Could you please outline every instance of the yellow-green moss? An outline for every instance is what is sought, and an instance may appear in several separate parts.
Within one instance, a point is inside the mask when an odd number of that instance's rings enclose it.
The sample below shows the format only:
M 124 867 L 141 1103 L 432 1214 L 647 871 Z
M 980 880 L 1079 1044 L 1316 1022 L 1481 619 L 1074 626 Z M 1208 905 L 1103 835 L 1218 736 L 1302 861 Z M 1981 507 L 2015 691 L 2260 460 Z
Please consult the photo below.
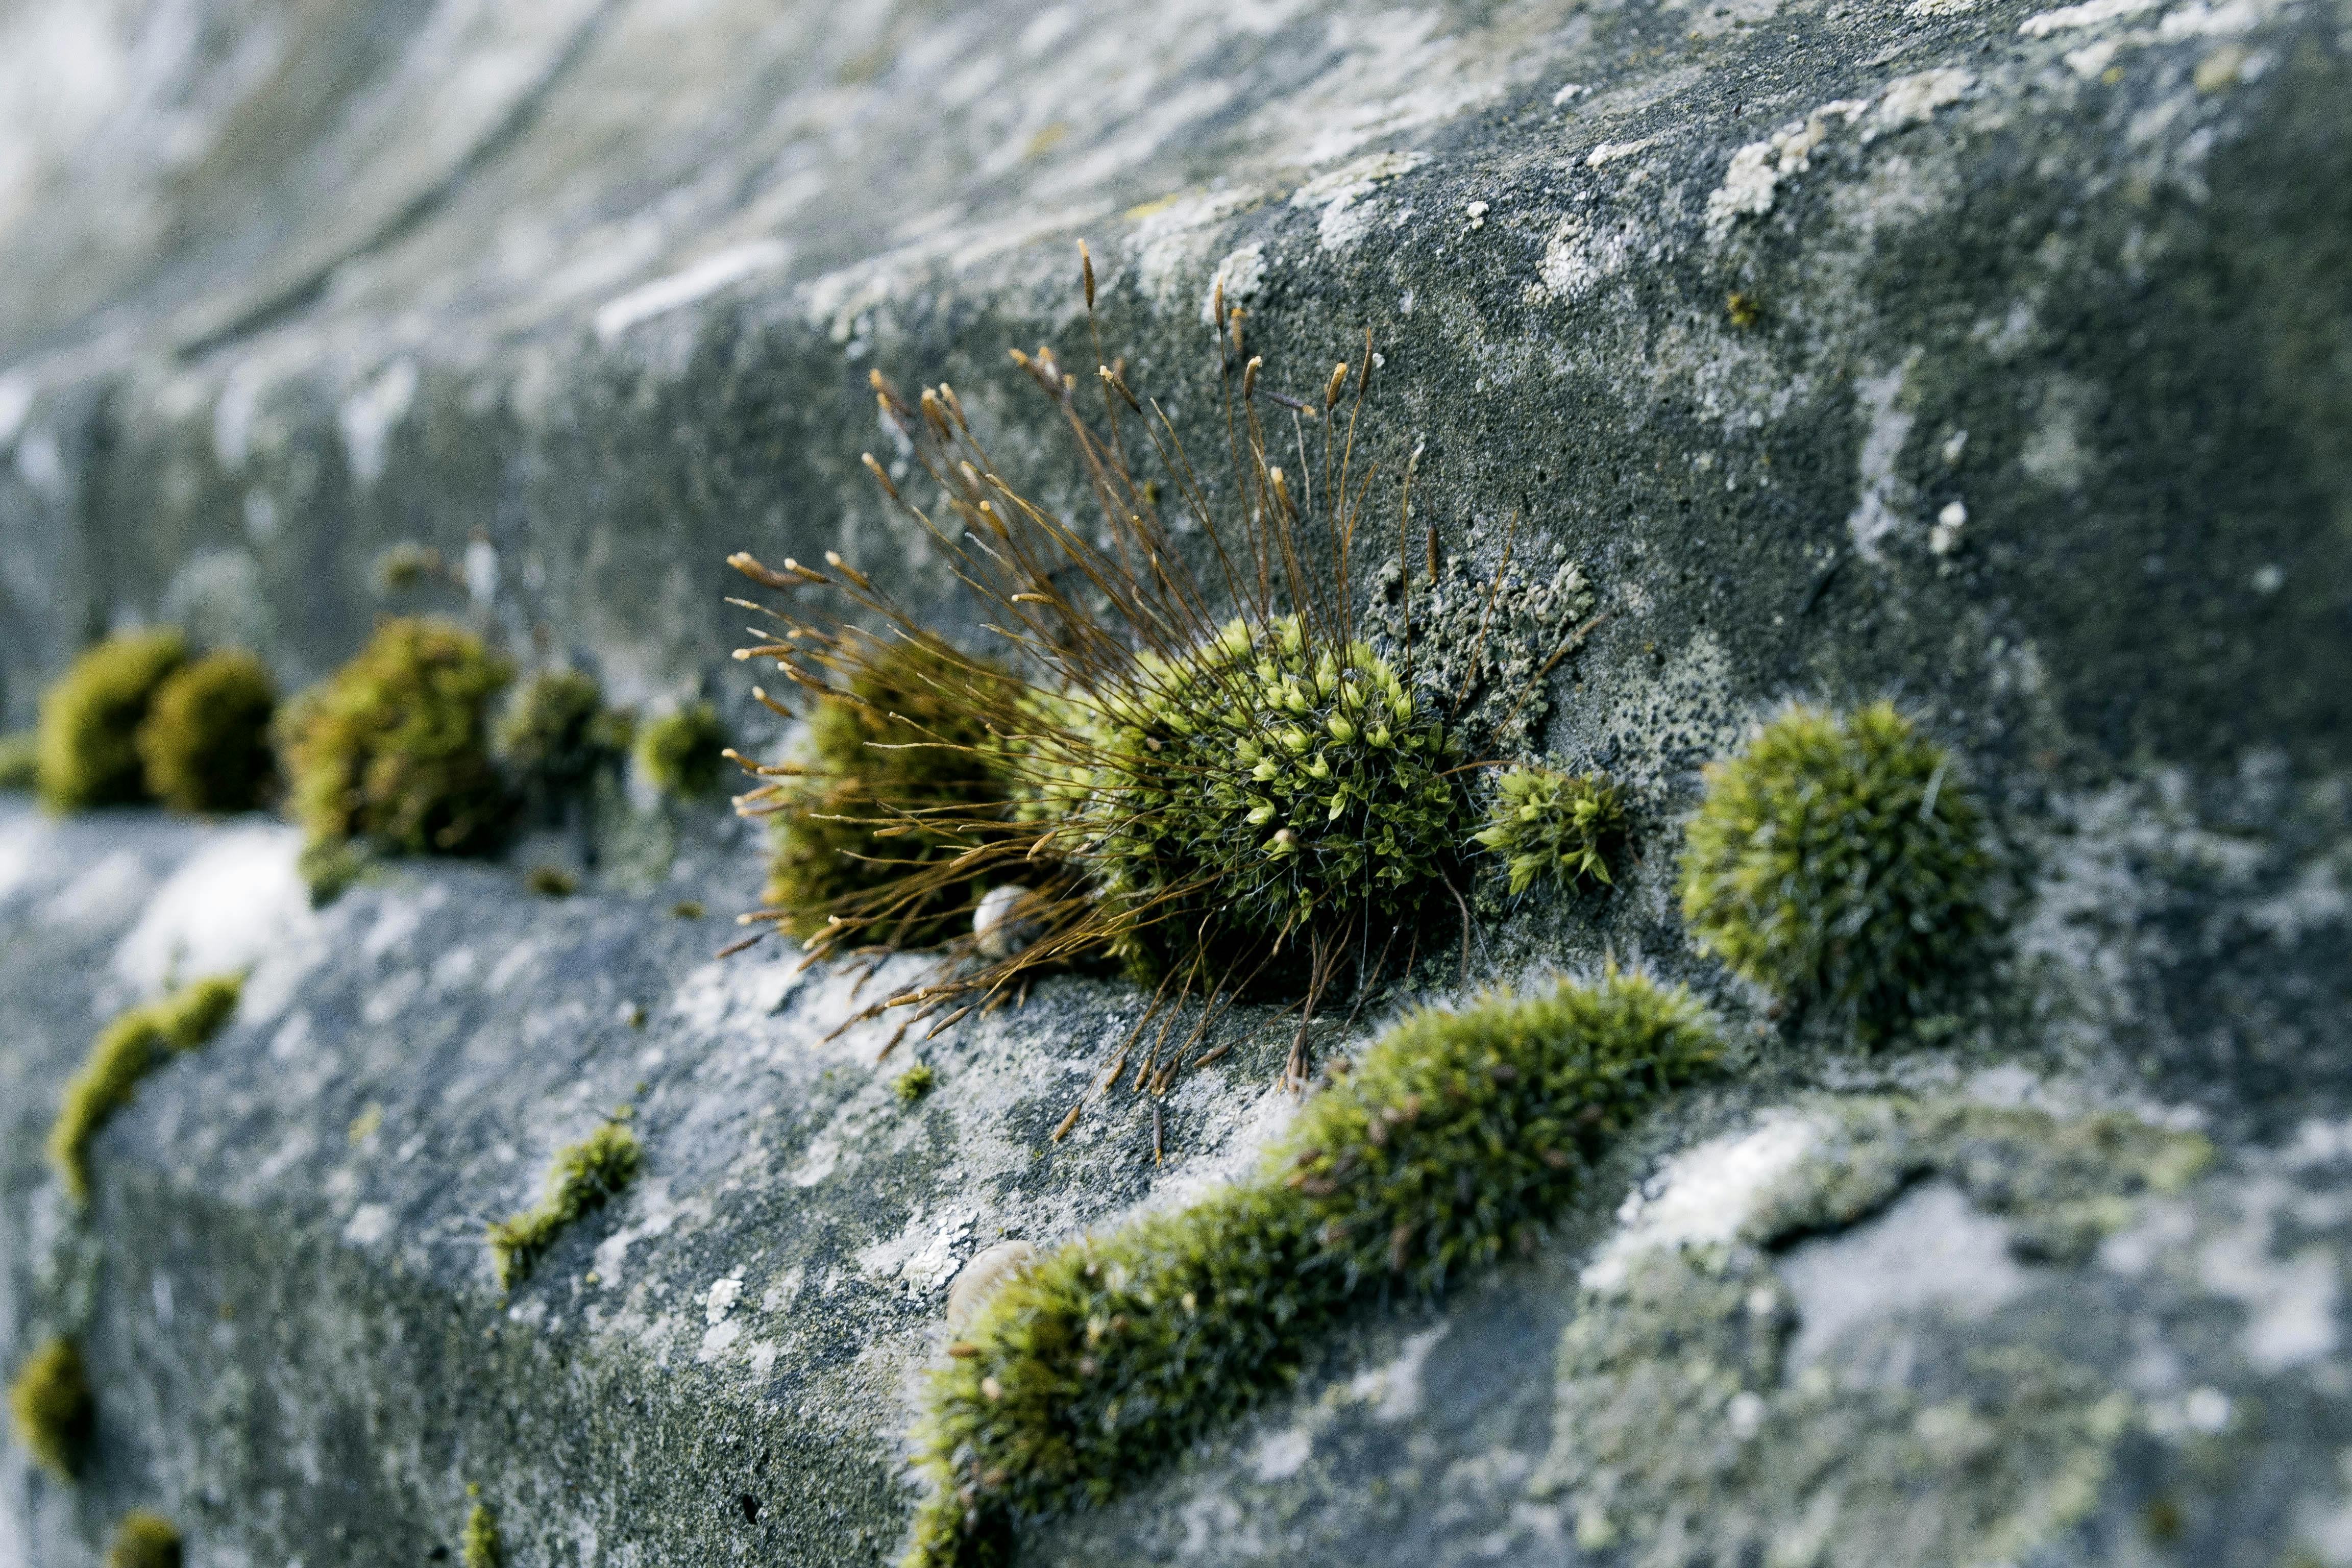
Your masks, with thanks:
M 185 659 L 185 647 L 177 630 L 163 629 L 113 636 L 82 654 L 42 697 L 37 731 L 37 780 L 41 799 L 53 812 L 70 812 L 113 805 L 135 804 L 146 798 L 145 774 L 135 739 L 161 685 Z
M 488 750 L 490 703 L 509 679 L 509 667 L 487 652 L 478 638 L 453 625 L 430 619 L 390 618 L 380 623 L 367 647 L 326 681 L 297 697 L 280 717 L 281 745 L 289 773 L 289 810 L 316 841 L 360 841 L 386 853 L 480 853 L 494 847 L 509 823 L 510 800 Z
M 87 1202 L 89 1190 L 88 1146 L 110 1117 L 131 1101 L 142 1080 L 173 1054 L 201 1047 L 234 1013 L 241 992 L 241 975 L 222 975 L 197 981 L 160 999 L 125 1011 L 99 1034 L 82 1065 L 67 1085 L 47 1143 L 48 1156 L 76 1202 Z
M 478 1486 L 468 1486 L 468 1495 L 475 1499 L 467 1515 L 461 1543 L 461 1568 L 499 1568 L 502 1561 L 502 1543 L 494 1515 L 488 1506 L 478 1500 Z
M 500 1287 L 510 1289 L 525 1279 L 564 1228 L 586 1214 L 603 1206 L 633 1181 L 642 1164 L 642 1146 L 626 1126 L 616 1120 L 603 1123 L 584 1140 L 561 1150 L 550 1169 L 541 1203 L 489 1226 L 487 1235 Z
M 893 1094 L 902 1102 L 910 1104 L 919 1100 L 931 1091 L 936 1083 L 936 1073 L 928 1064 L 917 1063 L 899 1074 L 892 1082 Z
M 276 688 L 266 668 L 248 653 L 224 649 L 176 668 L 161 685 L 135 738 L 147 791 L 168 807 L 190 813 L 224 814 L 249 810 L 260 805 L 275 773 L 269 731 L 276 704 Z
M 963 814 L 1012 797 L 1016 784 L 992 763 L 992 739 L 982 718 L 992 694 L 1001 704 L 1012 686 L 974 700 L 968 689 L 977 681 L 994 681 L 984 668 L 955 664 L 937 651 L 911 641 L 884 645 L 853 671 L 842 695 L 820 699 L 810 710 L 805 770 L 787 792 L 788 809 L 777 814 L 767 893 L 769 905 L 788 911 L 782 925 L 792 936 L 813 937 L 854 898 L 900 880 L 912 867 L 953 855 L 967 846 L 950 835 L 912 827 L 903 814 L 914 810 Z M 961 882 L 898 907 L 879 939 L 910 943 L 936 939 L 944 921 L 969 908 L 980 889 Z
M 918 1437 L 919 1462 L 937 1489 L 919 1516 L 907 1568 L 946 1568 L 1002 1560 L 1013 1522 L 1097 1502 L 1297 1375 L 1316 1339 L 1360 1300 L 1401 1289 L 1432 1294 L 1529 1239 L 1578 1194 L 1596 1159 L 1661 1094 L 1701 1073 L 1717 1056 L 1717 1036 L 1688 996 L 1634 975 L 1615 974 L 1535 997 L 1491 996 L 1459 1013 L 1423 1009 L 1397 1025 L 1335 1086 L 1311 1099 L 1259 1176 L 1183 1209 L 1069 1244 L 991 1296 L 930 1379 Z
M 26 731 L 0 736 L 0 791 L 30 792 L 37 787 L 39 746 L 37 732 Z
M 1571 889 L 1580 884 L 1612 884 L 1609 858 L 1623 839 L 1624 812 L 1620 792 L 1600 773 L 1573 775 L 1541 767 L 1513 767 L 1500 776 L 1487 826 L 1473 839 L 1505 858 L 1510 893 L 1521 893 L 1540 875 Z
M 1680 876 L 1681 910 L 1698 942 L 1747 977 L 1786 997 L 1840 1009 L 1868 1037 L 1922 1007 L 1931 985 L 1983 930 L 1986 863 L 1978 813 L 1946 750 L 1921 735 L 1889 702 L 1842 715 L 1801 705 L 1780 715 L 1741 754 L 1706 769 L 1706 795 L 1689 826 Z
M 606 708 L 602 686 L 592 675 L 572 670 L 546 670 L 535 675 L 520 689 L 497 728 L 495 752 L 533 807 L 545 814 L 586 785 L 598 769 L 614 764 L 628 749 L 634 728 L 633 716 Z
M 106 1568 L 181 1568 L 184 1552 L 181 1533 L 167 1519 L 147 1510 L 134 1510 L 121 1520 L 106 1559 Z
M 664 795 L 683 799 L 704 797 L 719 789 L 728 766 L 721 752 L 730 742 L 712 705 L 694 702 L 646 722 L 636 733 L 635 753 L 639 768 L 656 789 Z
M 10 1405 L 17 1442 L 38 1462 L 64 1479 L 74 1478 L 95 1429 L 95 1407 L 79 1352 L 71 1341 L 55 1336 L 45 1342 L 20 1368 L 10 1385 Z
M 553 899 L 568 898 L 578 892 L 579 883 L 576 876 L 562 868 L 551 864 L 542 864 L 531 868 L 526 874 L 524 880 L 527 889 L 539 896 Z

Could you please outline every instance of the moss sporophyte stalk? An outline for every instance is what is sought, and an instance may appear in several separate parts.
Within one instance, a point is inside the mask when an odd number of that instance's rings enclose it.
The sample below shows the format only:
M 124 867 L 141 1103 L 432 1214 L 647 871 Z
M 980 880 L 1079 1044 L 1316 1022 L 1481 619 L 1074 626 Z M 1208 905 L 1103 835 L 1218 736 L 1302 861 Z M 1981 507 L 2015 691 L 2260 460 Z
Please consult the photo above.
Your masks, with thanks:
M 27 1358 L 10 1383 L 9 1401 L 16 1440 L 31 1457 L 62 1479 L 73 1479 L 95 1431 L 95 1407 L 79 1353 L 71 1340 L 52 1336 Z
M 1616 973 L 1541 996 L 1492 995 L 1460 1011 L 1422 1010 L 1395 1026 L 1330 1088 L 1312 1097 L 1256 1177 L 1182 1209 L 1069 1244 L 1000 1285 L 971 1318 L 931 1377 L 917 1436 L 919 1463 L 936 1488 L 919 1515 L 906 1568 L 1003 1563 L 1014 1523 L 1101 1501 L 1207 1430 L 1297 1378 L 1320 1333 L 1360 1301 L 1403 1292 L 1431 1295 L 1533 1239 L 1581 1191 L 1596 1159 L 1662 1095 L 1706 1072 L 1719 1052 L 1712 1023 L 1686 994 L 1632 973 Z
M 993 463 L 950 386 L 927 387 L 911 402 L 876 373 L 878 405 L 943 499 L 920 506 L 869 456 L 876 480 L 929 533 L 1000 640 L 987 657 L 950 645 L 840 555 L 774 568 L 740 552 L 731 563 L 793 604 L 766 609 L 774 633 L 737 657 L 768 661 L 810 695 L 803 752 L 762 766 L 737 809 L 782 819 L 768 906 L 744 919 L 801 936 L 814 956 L 928 949 L 942 958 L 931 976 L 872 1010 L 905 1005 L 936 1035 L 1047 967 L 1112 960 L 1156 989 L 1132 1039 L 1160 1089 L 1241 994 L 1271 989 L 1306 997 L 1289 1074 L 1303 1083 L 1307 1022 L 1342 973 L 1360 988 L 1417 951 L 1429 918 L 1469 914 L 1456 879 L 1470 829 L 1472 755 L 1455 715 L 1465 691 L 1442 689 L 1411 645 L 1378 647 L 1357 628 L 1350 574 L 1358 554 L 1419 556 L 1409 462 L 1395 478 L 1395 533 L 1373 522 L 1369 426 L 1360 433 L 1373 355 L 1334 366 L 1311 399 L 1276 395 L 1220 302 L 1219 356 L 1231 478 L 1206 490 L 1160 405 L 1138 396 L 1115 363 L 1076 376 L 1048 349 L 1013 357 L 1046 395 L 1079 460 L 1097 515 L 1075 520 L 1025 497 Z M 831 595 L 845 611 L 802 609 Z
M 1770 721 L 1740 755 L 1707 767 L 1706 795 L 1688 828 L 1680 875 L 1681 908 L 1697 942 L 1743 975 L 1785 997 L 1846 1014 L 1867 1038 L 1931 1005 L 1931 991 L 1986 929 L 1985 884 L 1988 868 L 1978 810 L 1948 754 L 1885 701 L 1843 714 L 1797 705 Z
M 120 1016 L 98 1036 L 83 1063 L 65 1089 L 47 1144 L 48 1156 L 76 1203 L 86 1203 L 89 1194 L 89 1146 L 109 1118 L 133 1100 L 140 1083 L 175 1053 L 192 1051 L 204 1045 L 236 1011 L 243 982 L 242 975 L 222 975 L 197 981 L 156 1001 L 134 1007 Z
M 565 1227 L 607 1203 L 635 1179 L 644 1156 L 638 1140 L 624 1122 L 617 1119 L 602 1123 L 586 1138 L 560 1151 L 548 1173 L 544 1195 L 536 1205 L 489 1226 L 487 1237 L 500 1288 L 509 1289 L 525 1279 Z

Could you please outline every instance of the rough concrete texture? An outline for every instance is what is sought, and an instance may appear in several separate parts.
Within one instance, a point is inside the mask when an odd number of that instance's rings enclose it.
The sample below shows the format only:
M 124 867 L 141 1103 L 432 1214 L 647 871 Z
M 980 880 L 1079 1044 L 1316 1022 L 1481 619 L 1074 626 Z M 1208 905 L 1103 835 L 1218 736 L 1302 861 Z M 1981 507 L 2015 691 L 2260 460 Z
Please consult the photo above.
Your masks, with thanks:
M 1115 342 L 1197 439 L 1215 405 L 1203 302 L 1220 276 L 1282 389 L 1304 395 L 1372 331 L 1381 486 L 1421 447 L 1415 505 L 1476 577 L 1502 554 L 1537 588 L 1574 561 L 1605 618 L 1552 679 L 1543 750 L 1631 786 L 1638 858 L 1609 898 L 1483 897 L 1473 983 L 1633 957 L 1703 988 L 1740 1045 L 1737 1070 L 1645 1127 L 1541 1253 L 1431 1303 L 1369 1314 L 1303 1383 L 1097 1513 L 1024 1531 L 1024 1562 L 2352 1564 L 2352 1349 L 2343 1342 L 2352 1225 L 2352 8 L 2321 0 L 2021 0 L 1125 7 L 201 3 L 121 8 L 29 0 L 1 17 L 0 648 L 8 725 L 89 635 L 161 616 L 264 651 L 290 683 L 331 668 L 386 607 L 469 615 L 524 656 L 570 654 L 635 702 L 706 690 L 763 739 L 729 647 L 725 552 L 848 555 L 950 626 L 970 619 L 856 460 L 899 461 L 864 378 L 952 379 L 1009 462 L 1058 500 L 1078 486 L 1006 344 L 1086 348 L 1069 243 L 1093 241 Z M 79 1333 L 100 1398 L 99 1452 L 77 1489 L 0 1458 L 0 1561 L 84 1564 L 128 1507 L 173 1514 L 201 1565 L 446 1561 L 478 1481 L 519 1563 L 878 1563 L 905 1527 L 901 1437 L 954 1268 L 1005 1235 L 1045 1243 L 1234 1171 L 1281 1119 L 1278 1021 L 1174 1092 L 1159 1169 L 1143 1105 L 1121 1097 L 1046 1138 L 1144 998 L 1084 976 L 925 1047 L 941 1088 L 911 1110 L 891 1097 L 881 1023 L 850 1028 L 852 975 L 711 953 L 757 892 L 756 845 L 708 808 L 613 808 L 609 869 L 572 901 L 528 897 L 513 866 L 403 866 L 313 913 L 265 825 L 1 818 L 0 1353 Z M 1682 941 L 1670 868 L 1698 766 L 1782 700 L 1890 694 L 1957 750 L 1998 827 L 2007 935 L 1955 1014 L 1874 1057 L 1732 984 Z M 95 1146 L 96 1205 L 77 1217 L 38 1153 L 56 1094 L 100 1023 L 166 977 L 256 963 L 237 1021 L 157 1077 Z M 532 1197 L 551 1151 L 632 1103 L 648 1174 L 500 1301 L 478 1230 Z M 374 564 L 399 545 L 431 547 L 449 571 L 394 594 Z M 1445 950 L 1379 1007 L 1454 985 Z

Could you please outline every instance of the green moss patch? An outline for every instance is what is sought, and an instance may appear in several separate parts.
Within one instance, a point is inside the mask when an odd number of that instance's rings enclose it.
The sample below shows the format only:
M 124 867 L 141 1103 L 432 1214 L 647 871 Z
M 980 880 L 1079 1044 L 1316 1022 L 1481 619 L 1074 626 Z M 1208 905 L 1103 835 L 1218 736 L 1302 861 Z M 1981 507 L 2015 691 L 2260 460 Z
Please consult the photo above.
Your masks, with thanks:
M 476 1499 L 469 1509 L 461 1541 L 460 1563 L 463 1568 L 499 1568 L 502 1562 L 502 1542 L 492 1510 L 478 1500 L 478 1487 L 468 1487 L 468 1493 Z
M 810 710 L 805 759 L 785 783 L 775 824 L 767 896 L 791 935 L 810 938 L 862 895 L 891 886 L 914 868 L 961 852 L 969 840 L 954 831 L 928 828 L 915 813 L 951 813 L 960 819 L 992 803 L 1008 803 L 1017 786 L 1013 775 L 995 767 L 986 714 L 1007 700 L 1010 686 L 974 692 L 975 684 L 992 681 L 984 668 L 957 663 L 920 643 L 898 642 L 875 648 L 871 660 L 855 668 L 839 694 L 818 698 Z M 905 899 L 894 906 L 881 937 L 900 942 L 934 940 L 947 915 L 970 909 L 979 889 L 957 882 Z
M 565 1227 L 607 1203 L 634 1181 L 642 1164 L 642 1147 L 633 1132 L 618 1121 L 607 1121 L 583 1140 L 560 1151 L 550 1170 L 541 1203 L 489 1226 L 487 1236 L 500 1288 L 509 1289 L 525 1279 Z
M 185 659 L 185 646 L 178 631 L 164 629 L 113 636 L 82 654 L 42 697 L 37 731 L 37 784 L 43 805 L 60 814 L 145 800 L 145 772 L 135 740 L 161 687 Z
M 174 1053 L 195 1050 L 211 1037 L 236 1010 L 243 982 L 239 974 L 205 978 L 121 1015 L 98 1036 L 83 1063 L 67 1086 L 47 1145 L 49 1157 L 76 1203 L 86 1203 L 89 1194 L 88 1153 L 89 1144 L 108 1120 L 134 1099 L 139 1084 Z
M 936 1073 L 929 1065 L 918 1063 L 902 1072 L 892 1082 L 893 1094 L 903 1103 L 912 1104 L 927 1096 L 936 1085 Z
M 166 1519 L 151 1511 L 134 1510 L 121 1520 L 106 1558 L 106 1568 L 181 1568 L 184 1558 L 184 1543 L 180 1531 Z
M 289 809 L 316 841 L 362 841 L 383 853 L 484 853 L 496 846 L 509 822 L 509 797 L 488 749 L 490 705 L 509 680 L 509 669 L 470 634 L 446 622 L 394 617 L 382 622 L 366 647 L 329 679 L 289 702 L 281 721 L 282 745 L 290 776 Z
M 0 736 L 0 791 L 30 792 L 37 787 L 39 746 L 37 732 L 22 731 Z
M 1474 840 L 1503 858 L 1512 894 L 1522 892 L 1540 877 L 1567 889 L 1613 882 L 1608 861 L 1622 843 L 1625 823 L 1621 793 L 1600 773 L 1573 775 L 1541 767 L 1513 767 L 1499 776 L 1487 826 Z
M 250 810 L 261 805 L 275 775 L 270 731 L 277 699 L 275 686 L 266 668 L 249 654 L 224 649 L 181 667 L 163 680 L 134 737 L 148 793 L 169 807 L 189 813 L 223 814 Z
M 536 813 L 547 816 L 587 785 L 599 771 L 614 766 L 628 750 L 634 732 L 633 716 L 606 708 L 602 685 L 592 676 L 573 670 L 548 670 L 535 675 L 519 689 L 497 728 L 495 753 Z
M 635 754 L 640 770 L 660 793 L 676 798 L 693 799 L 709 795 L 719 788 L 728 766 L 723 752 L 730 742 L 714 708 L 707 703 L 693 703 L 648 721 L 636 734 Z
M 1067 1245 L 992 1296 L 930 1380 L 918 1460 L 938 1489 L 918 1517 L 908 1568 L 997 1561 L 1016 1521 L 1100 1501 L 1209 1428 L 1290 1384 L 1332 1322 L 1364 1299 L 1401 1290 L 1432 1293 L 1528 1241 L 1580 1192 L 1595 1159 L 1661 1094 L 1701 1073 L 1717 1058 L 1717 1039 L 1702 1011 L 1682 993 L 1628 973 L 1531 998 L 1493 996 L 1458 1013 L 1425 1009 L 1399 1024 L 1332 1087 L 1312 1099 L 1260 1175 L 1185 1209 Z
M 1682 910 L 1698 943 L 1740 973 L 1780 995 L 1847 1012 L 1868 1036 L 1927 1005 L 1931 989 L 1986 927 L 1983 896 L 1987 868 L 1978 813 L 1947 752 L 1922 735 L 1888 702 L 1844 714 L 1796 706 L 1777 718 L 1740 755 L 1707 767 L 1706 797 L 1689 826 L 1679 881 Z
M 78 1470 L 95 1430 L 95 1406 L 79 1352 L 70 1340 L 53 1336 L 29 1357 L 11 1382 L 9 1400 L 17 1442 L 38 1462 L 61 1478 L 71 1479 Z

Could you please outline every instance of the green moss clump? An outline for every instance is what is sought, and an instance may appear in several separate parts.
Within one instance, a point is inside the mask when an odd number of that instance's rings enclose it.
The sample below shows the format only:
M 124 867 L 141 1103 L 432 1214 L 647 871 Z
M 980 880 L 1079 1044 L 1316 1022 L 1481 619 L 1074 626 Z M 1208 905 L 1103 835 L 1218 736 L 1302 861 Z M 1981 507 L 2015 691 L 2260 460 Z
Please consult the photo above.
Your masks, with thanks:
M 1011 798 L 1015 783 L 994 764 L 993 741 L 981 714 L 1009 700 L 1012 686 L 974 691 L 996 679 L 983 668 L 956 664 L 934 648 L 896 641 L 854 668 L 843 694 L 818 699 L 810 713 L 805 771 L 787 781 L 786 809 L 777 815 L 767 894 L 770 906 L 787 911 L 782 924 L 793 937 L 814 937 L 852 900 L 903 879 L 913 868 L 957 854 L 968 845 L 952 834 L 924 829 L 901 814 L 919 811 L 964 814 Z M 901 943 L 936 940 L 952 913 L 969 910 L 979 889 L 958 883 L 901 901 L 877 938 Z
M 1945 750 L 1921 735 L 1890 703 L 1881 702 L 1845 715 L 1796 706 L 1774 721 L 1742 754 L 1706 769 L 1706 795 L 1689 827 L 1679 881 L 1682 910 L 1698 942 L 1741 974 L 1782 995 L 1845 1011 L 1867 1037 L 1924 1006 L 1931 985 L 1986 927 L 1983 896 L 1987 868 L 1978 812 Z
M 277 700 L 275 686 L 266 668 L 250 654 L 223 649 L 175 669 L 162 684 L 134 737 L 148 792 L 167 806 L 188 813 L 226 814 L 250 810 L 260 805 L 275 773 L 269 731 Z
M 1704 1071 L 1719 1047 L 1705 1014 L 1685 994 L 1632 974 L 1528 998 L 1492 996 L 1460 1013 L 1422 1010 L 1394 1027 L 1336 1085 L 1311 1100 L 1260 1176 L 1188 1207 L 1067 1245 L 992 1295 L 930 1380 L 918 1458 L 938 1489 L 919 1517 L 907 1568 L 940 1568 L 1001 1560 L 1012 1522 L 1096 1502 L 1297 1374 L 1316 1338 L 1359 1300 L 1399 1289 L 1432 1293 L 1528 1240 L 1577 1194 L 1598 1157 L 1662 1093 Z
M 460 627 L 430 619 L 390 618 L 381 622 L 366 647 L 324 683 L 299 696 L 281 715 L 281 743 L 290 774 L 289 810 L 316 841 L 360 841 L 386 853 L 478 854 L 494 847 L 509 821 L 509 798 L 488 752 L 489 704 L 509 679 L 509 668 Z
M 180 1568 L 184 1557 L 182 1534 L 168 1520 L 150 1511 L 135 1510 L 126 1515 L 120 1522 L 106 1558 L 106 1568 Z
M 1521 893 L 1538 877 L 1549 877 L 1565 889 L 1591 883 L 1612 884 L 1608 859 L 1624 837 L 1624 810 L 1620 792 L 1600 773 L 1573 775 L 1540 767 L 1513 767 L 1500 776 L 1486 828 L 1473 837 L 1475 842 L 1505 858 L 1510 893 Z
M 47 1143 L 48 1155 L 76 1203 L 86 1203 L 89 1194 L 87 1158 L 89 1143 L 108 1120 L 134 1099 L 139 1084 L 173 1053 L 194 1050 L 205 1043 L 234 1013 L 241 993 L 242 975 L 222 975 L 197 981 L 153 1002 L 127 1010 L 99 1034 L 82 1065 L 67 1085 Z
M 486 1504 L 478 1500 L 478 1488 L 469 1486 L 468 1494 L 476 1497 L 467 1515 L 461 1543 L 461 1568 L 499 1568 L 502 1561 L 502 1543 L 494 1515 Z
M 1344 910 L 1380 925 L 1417 919 L 1455 845 L 1462 795 L 1446 770 L 1458 758 L 1460 736 L 1421 711 L 1387 663 L 1362 642 L 1316 653 L 1297 619 L 1285 616 L 1254 631 L 1239 621 L 1179 661 L 1146 660 L 1146 673 L 1108 701 L 1078 824 L 1098 840 L 1088 851 L 1108 907 L 1132 921 L 1121 952 L 1150 965 L 1203 935 L 1208 947 L 1236 940 L 1260 949 L 1284 932 L 1319 930 Z
M 560 1151 L 549 1173 L 541 1203 L 489 1226 L 487 1235 L 500 1288 L 509 1289 L 525 1279 L 564 1228 L 585 1215 L 603 1206 L 632 1182 L 642 1165 L 642 1145 L 627 1127 L 617 1120 L 605 1121 L 585 1139 Z
M 911 1104 L 920 1100 L 929 1093 L 936 1084 L 936 1073 L 928 1064 L 918 1063 L 898 1075 L 892 1082 L 893 1094 L 902 1102 Z
M 27 1359 L 10 1384 L 10 1405 L 18 1443 L 38 1462 L 64 1479 L 73 1479 L 95 1431 L 95 1406 L 79 1352 L 70 1340 L 53 1336 Z
M 538 896 L 553 899 L 570 898 L 579 890 L 578 878 L 562 868 L 549 863 L 530 868 L 524 879 L 526 889 Z
M 635 724 L 630 715 L 607 709 L 601 684 L 592 676 L 570 669 L 541 671 L 520 689 L 497 729 L 496 753 L 536 808 L 544 815 L 585 786 L 599 770 L 613 765 L 627 750 Z
M 706 797 L 719 788 L 727 766 L 722 752 L 730 742 L 713 706 L 695 702 L 649 721 L 636 732 L 635 756 L 646 777 L 665 795 L 684 799 Z
M 164 629 L 113 636 L 82 654 L 42 697 L 37 731 L 39 795 L 49 810 L 65 813 L 113 805 L 135 804 L 145 798 L 145 774 L 135 739 L 161 685 L 185 659 L 185 647 L 178 631 Z
M 37 787 L 39 746 L 36 732 L 27 731 L 0 736 L 0 791 L 30 792 Z

